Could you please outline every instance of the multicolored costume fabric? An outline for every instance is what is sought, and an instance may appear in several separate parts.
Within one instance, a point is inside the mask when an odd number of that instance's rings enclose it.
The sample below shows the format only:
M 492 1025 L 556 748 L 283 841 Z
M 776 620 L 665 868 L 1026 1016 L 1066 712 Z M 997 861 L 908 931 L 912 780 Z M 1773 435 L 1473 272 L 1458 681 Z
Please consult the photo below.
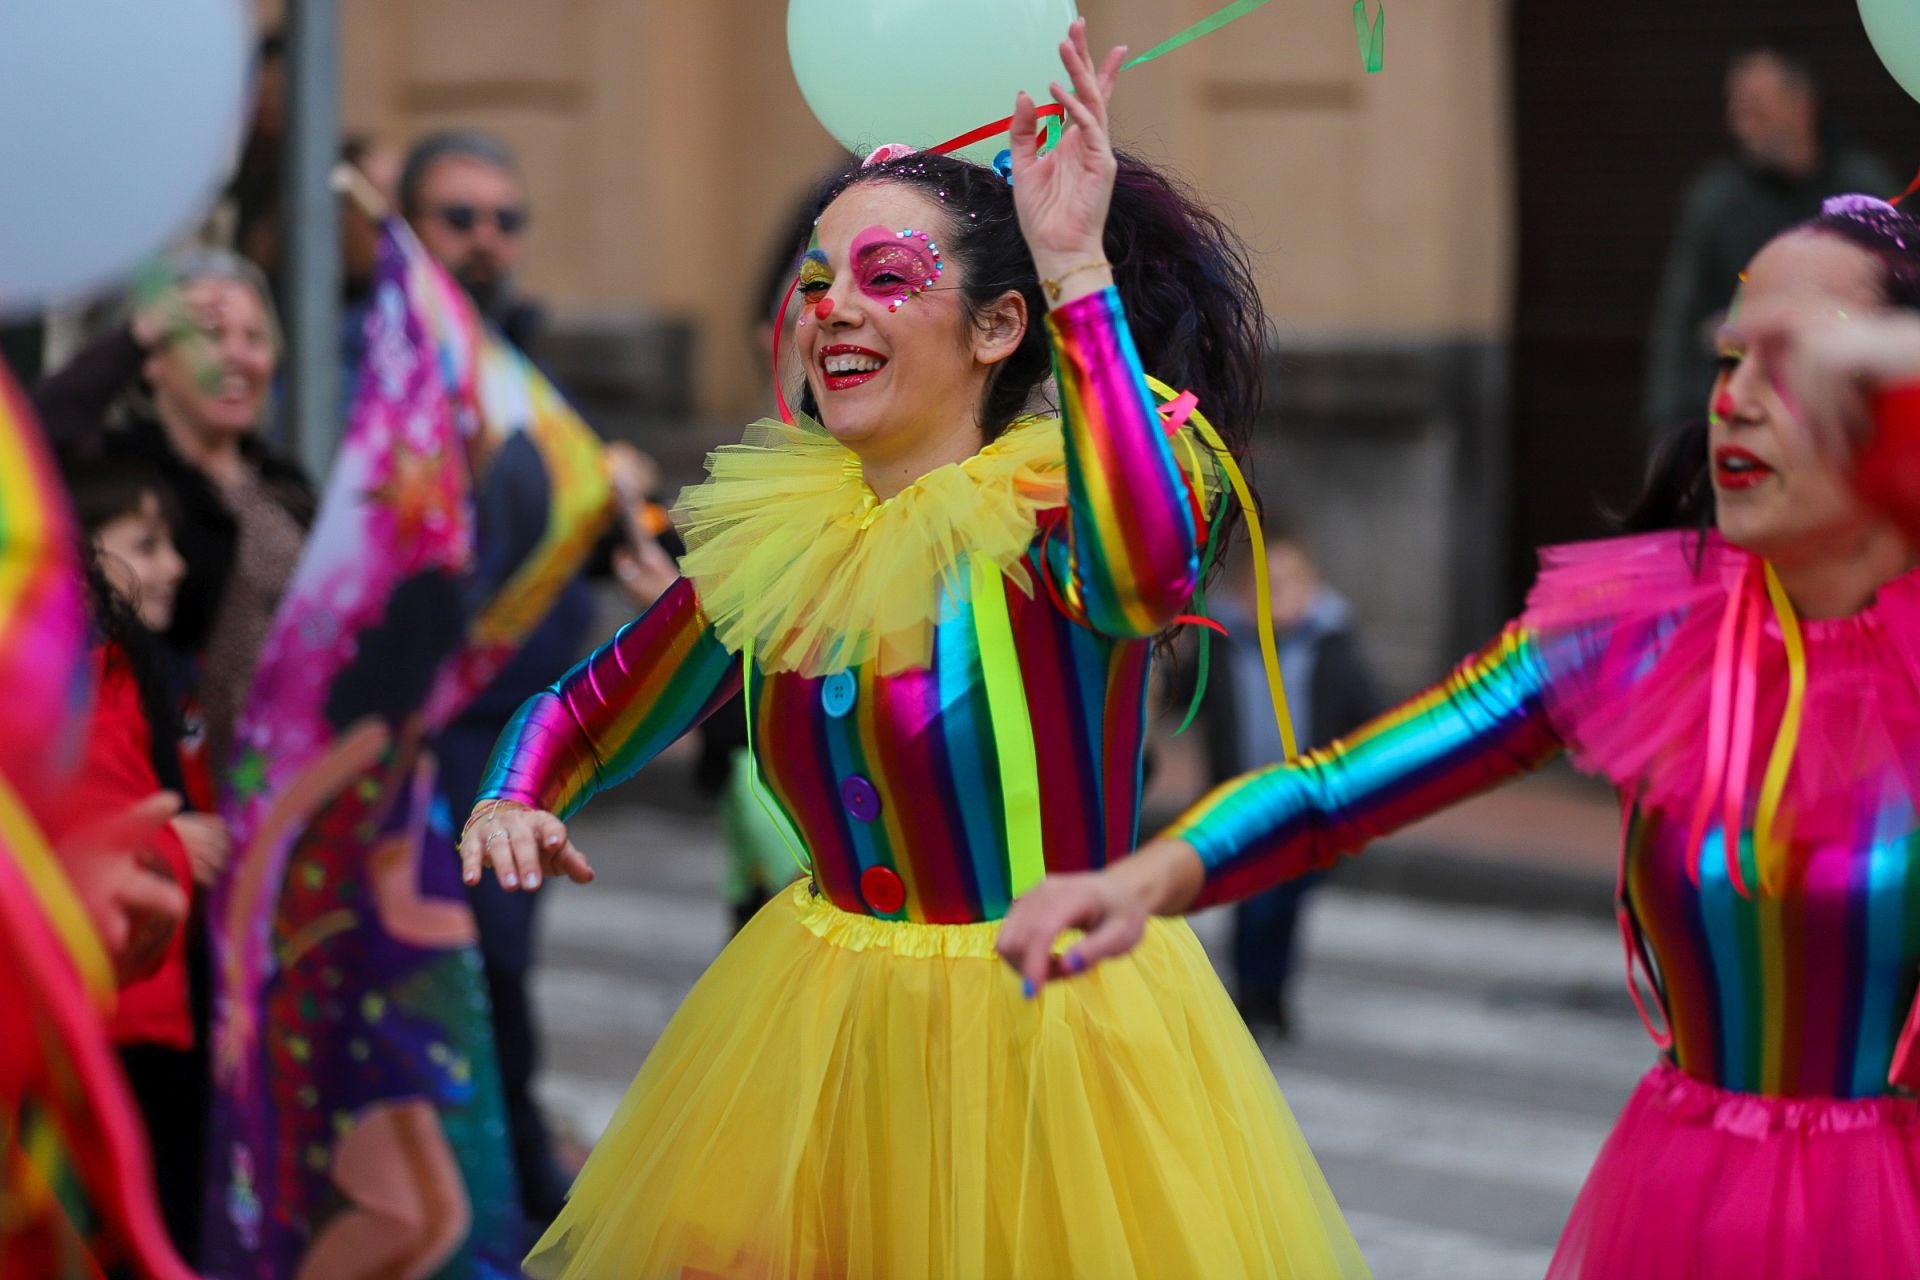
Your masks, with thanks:
M 1716 537 L 1674 532 L 1549 551 L 1525 616 L 1441 685 L 1321 752 L 1225 785 L 1167 832 L 1194 845 L 1208 868 L 1201 904 L 1235 898 L 1330 863 L 1376 837 L 1569 751 L 1578 765 L 1613 781 L 1626 803 L 1626 922 L 1636 955 L 1646 955 L 1672 1049 L 1635 1095 L 1577 1205 L 1551 1276 L 1905 1276 L 1920 1253 L 1920 1112 L 1890 1092 L 1889 1069 L 1920 971 L 1920 860 L 1915 859 L 1920 767 L 1920 571 L 1890 581 L 1859 615 L 1812 623 L 1762 622 L 1763 565 Z M 1788 627 L 1805 647 L 1799 733 L 1775 833 L 1783 848 L 1781 872 L 1765 876 L 1753 833 L 1776 737 L 1790 702 Z M 1730 682 L 1715 680 L 1723 633 L 1746 615 L 1753 639 Z M 1713 742 L 1745 741 L 1717 772 Z
M 115 987 L 110 962 L 45 835 L 46 824 L 64 819 L 64 771 L 75 762 L 63 735 L 85 728 L 89 671 L 87 631 L 74 528 L 57 496 L 62 491 L 25 401 L 4 365 L 0 365 L 0 697 L 16 725 L 52 726 L 52 735 L 21 732 L 0 735 L 0 1278 L 97 1276 L 102 1261 L 124 1260 L 157 1280 L 186 1280 L 189 1274 L 170 1244 L 153 1199 L 151 1168 L 137 1111 L 122 1078 L 106 1027 Z
M 1139 959 L 1027 1001 L 991 946 L 1011 893 L 1004 743 L 1007 676 L 1030 721 L 1042 855 L 1051 869 L 1096 867 L 1129 851 L 1136 831 L 1150 638 L 1187 607 L 1197 575 L 1196 489 L 1181 477 L 1113 290 L 1062 306 L 1050 318 L 1065 425 L 1033 420 L 883 503 L 866 488 L 852 454 L 802 427 L 764 431 L 712 461 L 713 480 L 684 496 L 690 577 L 515 719 L 499 749 L 482 795 L 566 813 L 634 771 L 741 685 L 741 648 L 752 647 L 751 731 L 766 786 L 814 874 L 759 912 L 687 998 L 576 1185 L 568 1208 L 527 1264 L 535 1275 L 1102 1275 L 1358 1276 L 1365 1266 L 1267 1070 L 1185 925 L 1157 925 Z M 804 499 L 759 515 L 750 499 L 784 471 Z M 988 612 L 1002 596 L 1012 643 L 1004 669 L 986 652 L 1005 637 Z M 857 571 L 852 581 L 815 565 L 815 545 Z
M 462 296 L 401 225 L 389 224 L 383 240 L 359 393 L 323 507 L 258 667 L 225 800 L 238 854 L 214 894 L 217 1099 L 205 1254 L 209 1276 L 266 1280 L 344 1264 L 459 1277 L 512 1276 L 523 1244 L 474 923 L 459 878 L 448 815 L 433 805 L 432 735 L 486 684 L 573 573 L 603 524 L 609 496 L 592 435 L 543 383 L 518 389 L 518 409 L 500 391 L 537 374 L 478 326 Z M 515 465 L 557 490 L 542 537 L 501 556 L 474 491 Z

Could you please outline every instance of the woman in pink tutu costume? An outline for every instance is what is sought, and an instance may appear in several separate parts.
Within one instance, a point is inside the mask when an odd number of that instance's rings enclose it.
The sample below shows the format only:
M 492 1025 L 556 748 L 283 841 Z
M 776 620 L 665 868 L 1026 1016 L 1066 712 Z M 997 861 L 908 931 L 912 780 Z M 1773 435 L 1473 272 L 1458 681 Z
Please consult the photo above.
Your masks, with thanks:
M 1878 200 L 1844 196 L 1755 256 L 1719 340 L 1720 366 L 1705 425 L 1671 440 L 1656 464 L 1630 536 L 1548 549 L 1524 614 L 1444 682 L 1328 748 L 1223 785 L 1138 854 L 1094 873 L 1049 878 L 1013 907 L 999 949 L 1034 981 L 1064 977 L 1131 948 L 1147 918 L 1239 899 L 1329 864 L 1380 836 L 1567 753 L 1579 767 L 1610 779 L 1623 797 L 1621 932 L 1653 998 L 1633 988 L 1661 1057 L 1634 1092 L 1581 1192 L 1552 1263 L 1548 1280 L 1910 1280 L 1920 1273 L 1920 1047 L 1911 1021 L 1920 953 L 1920 589 L 1916 550 L 1915 436 L 1897 390 L 1869 397 L 1866 365 L 1832 376 L 1849 323 L 1863 332 L 1920 331 L 1920 224 Z M 1852 459 L 1835 404 L 1881 409 L 1880 434 Z M 1063 950 L 1055 942 L 1074 927 L 1088 932 Z

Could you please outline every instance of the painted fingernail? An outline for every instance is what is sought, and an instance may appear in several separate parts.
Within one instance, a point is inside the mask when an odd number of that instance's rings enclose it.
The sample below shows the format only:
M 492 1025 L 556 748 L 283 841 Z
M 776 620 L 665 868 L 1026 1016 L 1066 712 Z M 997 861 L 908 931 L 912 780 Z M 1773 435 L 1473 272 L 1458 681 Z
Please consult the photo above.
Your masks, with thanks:
M 1080 974 L 1086 967 L 1086 961 L 1079 951 L 1069 951 L 1064 958 L 1064 965 L 1067 971 L 1072 974 Z
M 1026 977 L 1022 983 L 1023 997 L 1029 1000 L 1033 999 L 1036 994 L 1036 986 L 1032 979 Z
M 503 884 L 508 887 L 513 887 L 517 886 L 518 880 L 516 875 L 512 873 L 507 873 L 502 878 Z
M 538 888 L 541 882 L 541 876 L 537 873 L 533 873 L 528 876 L 526 882 L 529 889 Z

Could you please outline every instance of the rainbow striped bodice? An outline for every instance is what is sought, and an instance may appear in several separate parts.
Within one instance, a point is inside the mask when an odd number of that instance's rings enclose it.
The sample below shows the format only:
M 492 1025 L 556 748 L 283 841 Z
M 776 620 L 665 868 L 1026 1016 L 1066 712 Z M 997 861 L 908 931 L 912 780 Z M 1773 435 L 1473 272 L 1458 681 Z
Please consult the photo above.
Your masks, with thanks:
M 1741 856 L 1750 897 L 1733 884 L 1716 830 L 1698 848 L 1687 848 L 1687 824 L 1640 812 L 1630 828 L 1629 895 L 1639 927 L 1657 963 L 1677 1064 L 1690 1074 L 1734 1089 L 1773 1095 L 1854 1097 L 1884 1093 L 1893 1050 L 1915 993 L 1920 954 L 1920 849 L 1912 830 L 1879 838 L 1870 815 L 1863 815 L 1860 840 L 1795 849 L 1796 877 L 1777 893 L 1758 887 L 1751 830 L 1742 833 Z

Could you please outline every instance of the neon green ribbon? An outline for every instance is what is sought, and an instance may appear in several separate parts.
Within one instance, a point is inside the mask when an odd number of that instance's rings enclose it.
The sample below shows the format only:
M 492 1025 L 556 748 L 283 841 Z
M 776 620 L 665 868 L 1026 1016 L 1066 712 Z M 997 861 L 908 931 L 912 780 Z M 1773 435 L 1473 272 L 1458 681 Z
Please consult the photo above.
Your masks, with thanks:
M 1008 609 L 1004 576 L 1000 568 L 989 560 L 977 558 L 972 561 L 972 610 L 999 770 L 1007 844 L 1010 895 L 1017 898 L 1045 876 L 1037 763 L 1031 719 Z
M 812 875 L 812 867 L 788 816 L 778 805 L 761 777 L 754 741 L 755 716 L 752 689 L 754 666 L 754 644 L 750 639 L 741 650 L 743 710 L 745 714 L 749 788 L 787 845 L 789 853 L 803 874 Z
M 1353 19 L 1361 57 L 1366 70 L 1370 74 L 1379 72 L 1383 68 L 1384 50 L 1384 0 L 1378 4 L 1377 15 L 1370 25 L 1368 20 L 1366 0 L 1355 0 L 1353 8 Z
M 1236 0 L 1208 17 L 1178 33 L 1143 53 L 1128 60 L 1122 66 L 1123 70 L 1147 63 L 1211 33 L 1264 6 L 1271 0 Z

